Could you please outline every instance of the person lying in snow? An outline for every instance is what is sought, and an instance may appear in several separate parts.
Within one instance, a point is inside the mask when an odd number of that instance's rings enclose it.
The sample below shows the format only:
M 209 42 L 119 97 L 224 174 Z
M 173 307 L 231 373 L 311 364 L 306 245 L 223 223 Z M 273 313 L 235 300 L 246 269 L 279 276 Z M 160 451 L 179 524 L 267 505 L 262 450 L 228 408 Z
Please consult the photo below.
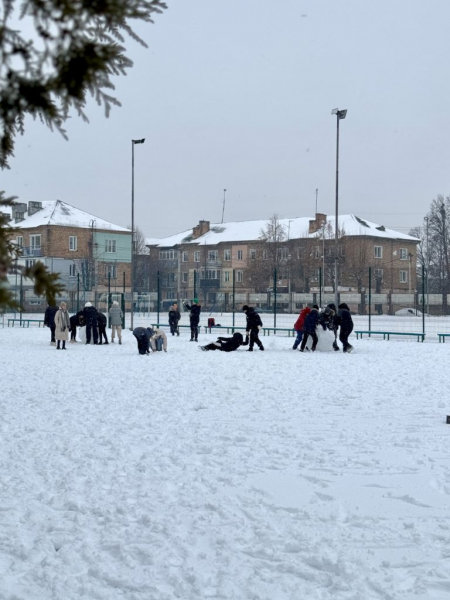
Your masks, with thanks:
M 201 346 L 200 349 L 204 351 L 215 350 L 219 350 L 225 352 L 231 352 L 237 350 L 240 346 L 244 345 L 248 345 L 248 335 L 245 342 L 241 333 L 237 332 L 231 337 L 218 337 L 216 342 L 213 342 L 205 346 Z

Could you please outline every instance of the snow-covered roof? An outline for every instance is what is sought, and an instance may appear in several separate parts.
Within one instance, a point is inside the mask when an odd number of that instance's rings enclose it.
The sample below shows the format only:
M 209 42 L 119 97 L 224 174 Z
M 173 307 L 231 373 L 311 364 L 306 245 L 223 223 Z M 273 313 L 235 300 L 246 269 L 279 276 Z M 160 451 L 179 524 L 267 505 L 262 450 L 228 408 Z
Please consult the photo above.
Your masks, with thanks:
M 147 238 L 146 244 L 150 246 L 169 247 L 181 244 L 212 245 L 226 242 L 255 241 L 261 239 L 261 232 L 267 228 L 267 220 L 258 220 L 254 221 L 232 222 L 220 224 L 210 223 L 210 231 L 192 240 L 192 229 L 162 239 L 154 238 Z M 350 214 L 351 215 L 340 215 L 338 219 L 339 230 L 346 236 L 364 236 L 420 242 L 417 238 L 399 232 Z M 290 219 L 279 219 L 279 223 L 284 226 L 286 235 L 290 240 L 322 237 L 322 228 L 315 233 L 309 234 L 309 223 L 315 217 L 301 217 Z M 335 217 L 327 217 L 327 228 L 334 233 Z
M 98 230 L 110 230 L 131 233 L 131 230 L 111 223 L 59 200 L 53 201 L 41 201 L 42 208 L 29 216 L 26 210 L 23 220 L 17 223 L 13 223 L 14 228 L 34 228 L 46 225 L 54 225 L 71 227 L 88 228 L 93 227 Z M 11 207 L 8 207 L 8 208 L 11 215 Z

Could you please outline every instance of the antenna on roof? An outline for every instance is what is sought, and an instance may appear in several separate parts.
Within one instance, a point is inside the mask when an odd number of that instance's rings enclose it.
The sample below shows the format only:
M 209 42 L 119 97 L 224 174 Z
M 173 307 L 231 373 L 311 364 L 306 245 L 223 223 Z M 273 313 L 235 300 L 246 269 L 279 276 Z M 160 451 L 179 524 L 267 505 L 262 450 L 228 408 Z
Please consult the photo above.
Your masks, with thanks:
M 225 201 L 226 191 L 228 190 L 224 189 L 223 192 L 224 190 L 223 204 L 222 217 L 221 224 L 223 224 L 224 215 L 225 205 Z
M 317 215 L 318 203 L 318 187 L 315 192 L 316 196 L 315 215 L 316 213 Z

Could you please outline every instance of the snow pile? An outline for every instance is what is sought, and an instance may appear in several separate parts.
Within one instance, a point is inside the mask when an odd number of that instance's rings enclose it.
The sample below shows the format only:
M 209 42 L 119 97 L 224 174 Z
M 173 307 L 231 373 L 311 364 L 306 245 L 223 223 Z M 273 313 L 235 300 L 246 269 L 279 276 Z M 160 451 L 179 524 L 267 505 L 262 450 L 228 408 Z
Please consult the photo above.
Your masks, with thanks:
M 291 349 L 293 338 L 263 338 L 266 352 L 201 353 L 183 329 L 180 337 L 169 337 L 169 352 L 140 357 L 130 331 L 124 331 L 124 345 L 90 346 L 71 344 L 62 352 L 49 345 L 49 329 L 0 329 L 0 347 L 2 382 L 0 435 L 0 598 L 7 600 L 102 599 L 155 600 L 223 598 L 229 600 L 309 600 L 442 599 L 450 596 L 450 466 L 448 458 L 450 427 L 444 423 L 450 408 L 444 389 L 450 344 L 389 343 L 371 340 L 353 341 L 355 352 L 349 355 L 331 352 L 302 354 Z M 201 344 L 216 339 L 211 335 L 200 335 Z

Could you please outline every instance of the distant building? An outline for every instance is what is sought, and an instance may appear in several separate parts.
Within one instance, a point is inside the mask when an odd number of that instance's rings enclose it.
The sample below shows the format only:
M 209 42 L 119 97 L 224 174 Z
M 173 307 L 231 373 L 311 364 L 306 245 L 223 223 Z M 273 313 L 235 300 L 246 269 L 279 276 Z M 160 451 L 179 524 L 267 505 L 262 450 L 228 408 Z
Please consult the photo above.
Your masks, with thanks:
M 107 290 L 109 276 L 112 286 L 119 286 L 121 290 L 125 279 L 126 286 L 130 286 L 131 260 L 131 231 L 85 212 L 59 200 L 38 202 L 16 203 L 10 210 L 10 225 L 18 230 L 12 238 L 22 250 L 22 256 L 17 263 L 28 267 L 38 260 L 44 263 L 51 272 L 58 272 L 69 293 L 80 287 L 81 291 L 98 291 Z M 9 276 L 10 283 L 13 287 L 17 285 L 17 278 L 13 271 Z
M 263 232 L 267 232 L 268 221 L 262 220 L 216 224 L 203 220 L 192 229 L 163 239 L 147 239 L 151 262 L 161 275 L 160 287 L 164 298 L 191 298 L 195 290 L 204 303 L 211 306 L 219 302 L 227 305 L 233 288 L 243 298 L 245 294 L 270 294 L 276 284 L 278 292 L 293 293 L 307 293 L 318 291 L 320 285 L 323 291 L 332 293 L 334 288 L 335 241 L 334 234 L 335 218 L 317 213 L 314 218 L 279 219 L 279 224 L 284 231 L 284 239 L 280 241 L 264 240 Z M 339 220 L 339 269 L 338 292 L 362 294 L 369 284 L 369 267 L 371 267 L 372 291 L 387 294 L 414 292 L 416 288 L 417 239 L 353 215 L 340 215 Z M 272 280 L 275 267 L 277 281 Z

